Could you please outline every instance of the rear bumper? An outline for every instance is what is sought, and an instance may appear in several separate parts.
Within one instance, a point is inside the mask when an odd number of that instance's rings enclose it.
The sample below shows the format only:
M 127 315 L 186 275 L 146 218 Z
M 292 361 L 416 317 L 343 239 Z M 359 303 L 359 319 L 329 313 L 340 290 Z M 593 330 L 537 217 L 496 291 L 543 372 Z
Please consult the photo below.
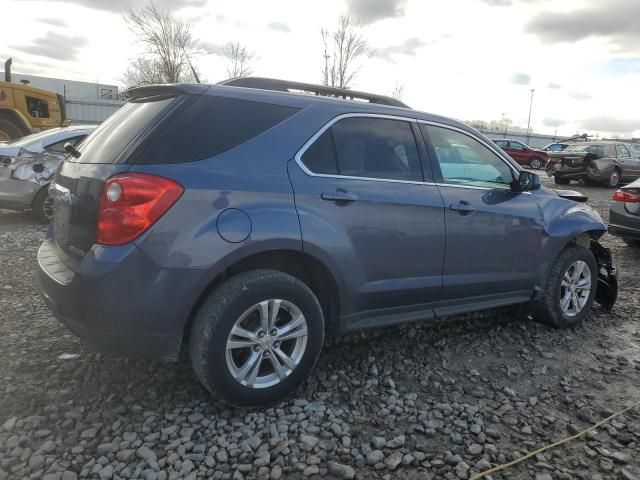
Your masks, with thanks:
M 68 269 L 57 256 L 54 241 L 47 238 L 38 252 L 38 283 L 44 300 L 55 316 L 75 334 L 97 351 L 120 356 L 168 361 L 175 361 L 179 354 L 183 333 L 188 317 L 200 291 L 200 282 L 205 272 L 197 270 L 163 269 L 158 267 L 133 245 L 118 247 L 106 247 L 94 246 L 80 264 L 76 272 Z
M 607 180 L 612 170 L 605 171 L 590 167 L 582 168 L 571 168 L 561 164 L 555 163 L 547 165 L 546 170 L 547 174 L 551 177 L 555 176 L 559 178 L 568 179 L 588 179 L 594 182 L 601 182 Z

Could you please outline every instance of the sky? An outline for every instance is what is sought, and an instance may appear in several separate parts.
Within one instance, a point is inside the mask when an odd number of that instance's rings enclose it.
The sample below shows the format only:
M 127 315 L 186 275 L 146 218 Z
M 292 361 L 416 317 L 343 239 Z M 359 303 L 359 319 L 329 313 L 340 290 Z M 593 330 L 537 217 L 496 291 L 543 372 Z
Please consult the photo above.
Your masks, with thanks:
M 603 136 L 640 137 L 640 0 L 156 0 L 157 5 L 192 23 L 193 37 L 204 44 L 220 45 L 229 41 L 240 42 L 257 55 L 252 64 L 253 74 L 320 84 L 323 59 L 321 28 L 332 29 L 343 12 L 362 23 L 362 33 L 377 53 L 362 62 L 352 88 L 391 96 L 396 85 L 403 84 L 403 101 L 415 109 L 465 120 L 496 120 L 505 115 L 516 125 L 526 127 L 532 89 L 535 89 L 531 119 L 532 131 L 562 135 L 586 133 Z M 122 17 L 127 9 L 144 7 L 148 0 L 0 0 L 3 29 L 0 58 L 13 57 L 13 72 L 79 80 L 119 84 L 129 62 L 144 52 Z M 194 59 L 203 77 L 211 84 L 225 79 L 226 62 L 217 55 L 201 55 Z

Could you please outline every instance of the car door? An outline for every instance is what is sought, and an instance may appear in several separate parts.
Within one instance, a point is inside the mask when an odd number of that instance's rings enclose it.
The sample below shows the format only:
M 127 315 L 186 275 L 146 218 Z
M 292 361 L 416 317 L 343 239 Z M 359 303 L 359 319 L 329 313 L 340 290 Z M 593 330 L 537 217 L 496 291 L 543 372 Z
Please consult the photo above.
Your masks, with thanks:
M 622 168 L 621 179 L 625 181 L 635 180 L 640 174 L 640 161 L 632 156 L 628 148 L 623 144 L 616 144 L 616 151 L 618 162 Z
M 543 230 L 541 213 L 533 195 L 527 192 L 519 193 L 511 191 L 510 184 L 517 175 L 518 171 L 489 144 L 464 131 L 438 124 L 420 124 L 431 155 L 434 176 L 444 201 L 446 232 L 446 252 L 444 265 L 442 299 L 435 307 L 436 314 L 445 315 L 473 309 L 490 307 L 525 301 L 530 298 L 536 286 L 537 254 L 541 246 Z
M 289 167 L 305 250 L 324 261 L 339 273 L 341 288 L 341 312 L 344 326 L 348 328 L 376 321 L 374 310 L 383 310 L 388 319 L 382 322 L 405 319 L 409 311 L 421 312 L 420 317 L 433 315 L 432 307 L 441 292 L 445 241 L 444 208 L 441 196 L 435 184 L 425 181 L 421 165 L 421 151 L 424 156 L 424 145 L 414 122 L 381 116 L 349 115 L 335 120 L 325 127 L 303 147 Z M 425 179 L 430 180 L 431 173 L 427 170 Z
M 515 141 L 509 141 L 509 155 L 520 164 L 528 164 L 528 153 L 525 146 L 519 142 Z

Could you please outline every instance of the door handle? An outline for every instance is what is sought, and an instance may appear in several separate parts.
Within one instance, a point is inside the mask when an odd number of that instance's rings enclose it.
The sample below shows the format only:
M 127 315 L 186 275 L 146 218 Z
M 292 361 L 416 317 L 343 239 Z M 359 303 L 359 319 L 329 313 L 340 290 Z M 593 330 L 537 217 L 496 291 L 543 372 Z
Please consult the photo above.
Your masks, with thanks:
M 450 205 L 450 209 L 454 211 L 458 211 L 460 214 L 464 215 L 475 212 L 476 211 L 475 207 L 468 202 L 464 201 L 461 201 L 457 204 L 452 204 Z
M 325 192 L 321 193 L 321 198 L 324 200 L 338 202 L 346 203 L 350 203 L 355 201 L 359 198 L 354 194 L 346 192 L 337 191 L 335 192 Z

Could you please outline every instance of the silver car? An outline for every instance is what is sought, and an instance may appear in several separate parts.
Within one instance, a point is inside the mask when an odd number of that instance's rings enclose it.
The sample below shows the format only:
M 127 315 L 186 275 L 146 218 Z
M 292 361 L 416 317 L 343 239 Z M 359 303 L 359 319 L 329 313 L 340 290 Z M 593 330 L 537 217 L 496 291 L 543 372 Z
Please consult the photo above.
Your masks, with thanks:
M 67 142 L 75 146 L 95 129 L 97 125 L 82 125 L 57 128 L 30 135 L 8 142 L 0 142 L 0 208 L 19 210 L 31 209 L 32 213 L 42 222 L 49 222 L 52 216 L 53 203 L 48 194 L 48 186 L 59 164 L 67 156 L 64 146 Z

